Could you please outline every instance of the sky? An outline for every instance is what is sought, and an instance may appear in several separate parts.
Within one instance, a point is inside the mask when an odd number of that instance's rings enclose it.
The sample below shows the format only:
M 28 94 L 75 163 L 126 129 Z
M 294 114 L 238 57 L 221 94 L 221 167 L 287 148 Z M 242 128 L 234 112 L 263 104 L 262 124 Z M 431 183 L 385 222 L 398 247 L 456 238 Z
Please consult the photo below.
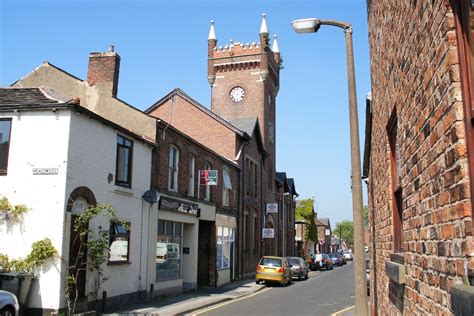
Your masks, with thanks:
M 347 76 L 344 33 L 342 29 L 325 25 L 315 34 L 296 34 L 290 24 L 293 20 L 312 17 L 349 22 L 353 27 L 353 37 L 361 155 L 363 151 L 365 120 L 365 98 L 370 89 L 370 72 L 366 4 L 363 0 L 169 0 L 98 0 L 94 1 L 78 0 L 61 1 L 57 0 L 0 0 L 0 86 L 8 86 L 37 68 L 43 61 L 47 61 L 77 77 L 86 80 L 89 52 L 106 52 L 111 43 L 121 58 L 118 97 L 139 109 L 144 110 L 175 88 L 180 88 L 204 106 L 210 107 L 211 92 L 207 79 L 207 43 L 210 21 L 214 19 L 218 46 L 228 45 L 231 39 L 235 42 L 258 42 L 262 13 L 267 14 L 267 23 L 271 38 L 276 33 L 284 67 L 280 74 L 280 91 L 276 99 L 277 117 L 276 127 L 277 171 L 286 172 L 288 177 L 294 178 L 299 200 L 314 197 L 318 217 L 328 217 L 334 229 L 336 223 L 346 219 L 352 220 L 351 170 Z

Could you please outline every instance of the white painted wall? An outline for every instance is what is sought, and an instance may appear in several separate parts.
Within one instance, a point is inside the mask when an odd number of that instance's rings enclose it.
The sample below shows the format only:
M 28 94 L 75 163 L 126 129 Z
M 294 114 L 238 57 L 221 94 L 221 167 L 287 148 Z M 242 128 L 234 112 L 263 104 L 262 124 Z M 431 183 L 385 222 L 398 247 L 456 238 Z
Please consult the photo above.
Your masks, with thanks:
M 157 203 L 152 207 L 142 200 L 141 196 L 150 186 L 150 180 L 152 147 L 133 139 L 132 189 L 116 187 L 113 180 L 110 184 L 107 180 L 109 172 L 115 177 L 117 131 L 86 115 L 67 110 L 61 110 L 55 114 L 51 111 L 21 112 L 19 116 L 7 113 L 0 113 L 0 117 L 13 117 L 11 132 L 8 169 L 8 174 L 0 177 L 0 195 L 4 195 L 14 204 L 26 204 L 30 209 L 21 224 L 15 225 L 0 222 L 0 253 L 6 253 L 10 258 L 23 257 L 27 255 L 33 242 L 45 238 L 50 238 L 62 258 L 39 273 L 39 281 L 34 288 L 30 302 L 30 307 L 57 309 L 65 306 L 64 285 L 60 271 L 64 278 L 69 254 L 70 214 L 65 212 L 69 195 L 77 187 L 84 186 L 92 190 L 98 203 L 110 203 L 117 211 L 118 216 L 131 224 L 130 253 L 130 263 L 119 265 L 104 265 L 104 273 L 109 279 L 100 290 L 100 294 L 106 289 L 108 297 L 135 292 L 141 289 L 146 290 L 149 284 L 154 283 L 155 243 L 151 243 L 148 231 L 153 233 L 156 241 Z M 59 169 L 58 175 L 32 175 L 32 168 L 47 168 Z M 109 219 L 99 218 L 90 223 L 92 227 L 109 227 Z M 93 290 L 94 274 L 87 272 L 87 291 Z
M 95 120 L 90 119 L 86 114 L 73 113 L 71 121 L 70 149 L 68 160 L 68 181 L 66 189 L 67 198 L 76 187 L 86 186 L 93 192 L 98 203 L 110 203 L 116 209 L 118 217 L 130 223 L 131 227 L 129 263 L 110 265 L 104 265 L 104 275 L 109 278 L 100 289 L 99 295 L 105 290 L 110 297 L 135 292 L 142 289 L 146 290 L 152 279 L 148 272 L 148 268 L 155 256 L 155 248 L 149 247 L 147 233 L 150 228 L 148 219 L 150 211 L 156 213 L 156 203 L 152 208 L 141 198 L 144 192 L 149 189 L 152 157 L 152 148 Z M 132 185 L 131 189 L 120 187 L 115 185 L 117 138 L 118 134 L 133 140 Z M 94 291 L 95 273 L 87 273 L 86 291 Z M 109 227 L 110 221 L 106 218 L 100 218 L 91 223 L 92 227 Z M 109 173 L 113 175 L 114 179 L 111 183 L 107 182 Z M 66 235 L 69 241 L 69 230 Z
M 51 111 L 20 112 L 18 116 L 11 113 L 0 113 L 0 117 L 12 117 L 8 166 L 8 172 L 6 176 L 0 176 L 0 195 L 6 196 L 12 204 L 25 204 L 29 209 L 22 222 L 18 224 L 0 223 L 0 252 L 5 253 L 11 258 L 24 257 L 30 253 L 32 243 L 45 238 L 50 238 L 55 248 L 61 253 L 63 242 L 62 234 L 63 230 L 67 163 L 67 155 L 69 135 L 70 112 L 62 110 L 55 114 Z M 58 308 L 61 284 L 59 272 L 63 263 L 59 260 L 39 272 L 39 282 L 35 284 L 31 298 L 31 307 Z M 33 175 L 32 168 L 58 168 L 58 175 Z

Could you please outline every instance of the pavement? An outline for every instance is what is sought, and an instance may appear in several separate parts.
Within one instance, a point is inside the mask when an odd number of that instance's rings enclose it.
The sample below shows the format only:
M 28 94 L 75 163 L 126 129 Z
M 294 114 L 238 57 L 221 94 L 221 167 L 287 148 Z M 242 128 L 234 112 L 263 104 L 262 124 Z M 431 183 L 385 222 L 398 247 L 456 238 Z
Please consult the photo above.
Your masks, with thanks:
M 246 279 L 244 280 L 236 280 L 216 288 L 217 287 L 202 288 L 190 293 L 186 293 L 179 295 L 157 299 L 140 305 L 133 306 L 110 313 L 102 314 L 111 316 L 120 315 L 127 315 L 142 314 L 153 315 L 185 315 L 197 310 L 252 294 L 264 288 L 266 285 L 255 283 L 254 279 Z
M 191 315 L 193 312 L 225 302 L 247 296 L 257 292 L 266 286 L 263 284 L 256 284 L 253 278 L 252 279 L 236 280 L 218 287 L 201 288 L 193 292 L 180 294 L 178 295 L 156 299 L 148 302 L 133 306 L 129 306 L 119 310 L 109 313 L 101 314 L 106 316 L 129 315 Z M 332 314 L 331 316 L 355 316 L 355 306 L 351 306 Z

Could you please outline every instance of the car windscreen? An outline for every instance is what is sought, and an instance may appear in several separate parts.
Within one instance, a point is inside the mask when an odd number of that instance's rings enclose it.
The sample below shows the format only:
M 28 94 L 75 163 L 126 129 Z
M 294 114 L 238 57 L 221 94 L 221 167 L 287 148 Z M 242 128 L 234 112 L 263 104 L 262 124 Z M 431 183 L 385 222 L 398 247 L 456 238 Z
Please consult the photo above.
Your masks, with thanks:
M 299 259 L 295 258 L 289 258 L 288 261 L 291 265 L 295 266 L 296 265 L 300 265 L 300 263 Z
M 260 265 L 267 266 L 277 267 L 281 267 L 282 265 L 282 261 L 281 259 L 273 258 L 262 258 L 260 262 Z

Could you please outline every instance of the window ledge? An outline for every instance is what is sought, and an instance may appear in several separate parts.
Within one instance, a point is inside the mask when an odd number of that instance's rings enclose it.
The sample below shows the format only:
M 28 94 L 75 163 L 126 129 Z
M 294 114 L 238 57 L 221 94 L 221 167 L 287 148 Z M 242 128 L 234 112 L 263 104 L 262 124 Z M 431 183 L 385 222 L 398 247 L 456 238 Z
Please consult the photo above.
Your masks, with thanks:
M 133 196 L 133 192 L 131 188 L 128 188 L 120 186 L 115 185 L 114 192 L 117 194 L 125 195 L 129 196 Z
M 406 269 L 404 264 L 401 264 L 394 261 L 386 261 L 385 264 L 385 271 L 390 280 L 392 280 L 398 284 L 405 284 L 406 282 Z
M 118 265 L 129 265 L 133 262 L 127 261 L 109 261 L 108 260 L 107 265 L 113 265 L 111 266 Z

